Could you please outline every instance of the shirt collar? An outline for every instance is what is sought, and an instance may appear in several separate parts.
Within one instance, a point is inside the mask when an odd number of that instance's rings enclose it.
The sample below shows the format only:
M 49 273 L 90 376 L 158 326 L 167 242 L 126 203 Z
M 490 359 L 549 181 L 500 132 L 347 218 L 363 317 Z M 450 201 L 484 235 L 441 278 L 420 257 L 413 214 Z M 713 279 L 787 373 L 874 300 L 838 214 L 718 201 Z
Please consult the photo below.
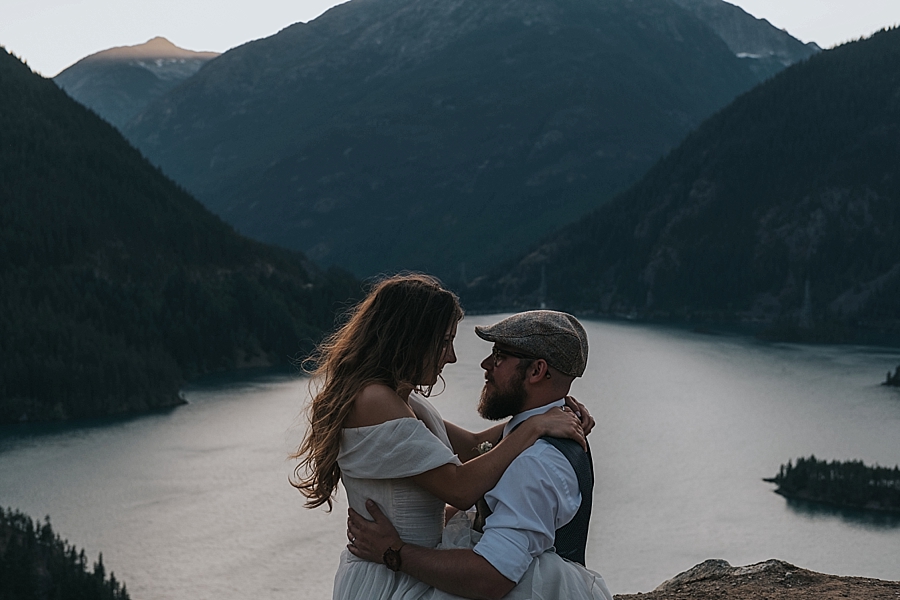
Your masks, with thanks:
M 565 405 L 565 398 L 563 398 L 539 407 L 516 414 L 504 427 L 503 432 L 503 437 L 505 437 L 517 426 L 532 416 L 542 414 L 555 407 L 561 407 Z

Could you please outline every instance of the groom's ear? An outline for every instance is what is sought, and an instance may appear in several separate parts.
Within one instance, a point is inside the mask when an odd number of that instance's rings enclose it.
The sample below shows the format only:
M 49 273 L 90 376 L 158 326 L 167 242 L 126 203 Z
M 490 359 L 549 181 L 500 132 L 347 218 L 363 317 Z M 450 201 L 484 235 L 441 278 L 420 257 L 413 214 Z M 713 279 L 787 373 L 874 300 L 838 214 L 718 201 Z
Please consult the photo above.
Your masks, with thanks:
M 549 370 L 549 366 L 545 360 L 540 358 L 533 361 L 526 372 L 526 379 L 528 383 L 535 384 L 540 382 L 543 380 L 548 378 Z

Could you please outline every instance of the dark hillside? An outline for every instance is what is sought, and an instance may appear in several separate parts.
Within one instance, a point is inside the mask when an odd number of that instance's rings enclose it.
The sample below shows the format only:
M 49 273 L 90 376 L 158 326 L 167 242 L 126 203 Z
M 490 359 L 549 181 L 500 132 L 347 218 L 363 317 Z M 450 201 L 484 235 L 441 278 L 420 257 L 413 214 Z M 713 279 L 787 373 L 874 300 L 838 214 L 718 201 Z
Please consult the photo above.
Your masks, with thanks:
M 177 390 L 186 377 L 243 366 L 285 363 L 333 325 L 333 308 L 357 290 L 350 276 L 319 272 L 300 256 L 243 239 L 153 167 L 109 125 L 6 52 L 0 51 L 0 352 L 0 423 L 26 419 L 57 419 L 138 411 L 178 403 Z
M 768 324 L 774 336 L 798 339 L 851 339 L 853 330 L 900 332 L 900 30 L 895 29 L 823 53 L 790 68 L 740 98 L 705 123 L 656 166 L 640 182 L 610 204 L 548 238 L 526 256 L 470 291 L 484 306 L 539 303 L 542 271 L 547 303 L 595 313 L 654 317 L 750 321 Z
M 399 268 L 428 270 L 447 279 L 473 276 L 515 254 L 555 228 L 580 217 L 632 183 L 664 153 L 713 112 L 760 81 L 761 76 L 698 16 L 667 0 L 351 0 L 314 19 L 226 52 L 131 121 L 123 130 L 136 146 L 218 215 L 256 239 L 303 251 L 316 261 L 344 266 L 362 276 Z M 811 53 L 795 40 L 802 58 Z M 751 18 L 754 27 L 775 29 Z
M 88 561 L 83 550 L 79 551 L 54 532 L 48 519 L 35 523 L 31 518 L 16 511 L 0 507 L 0 600 L 130 600 L 124 584 L 116 580 L 114 573 L 107 575 L 101 555 L 91 571 L 88 567 Z

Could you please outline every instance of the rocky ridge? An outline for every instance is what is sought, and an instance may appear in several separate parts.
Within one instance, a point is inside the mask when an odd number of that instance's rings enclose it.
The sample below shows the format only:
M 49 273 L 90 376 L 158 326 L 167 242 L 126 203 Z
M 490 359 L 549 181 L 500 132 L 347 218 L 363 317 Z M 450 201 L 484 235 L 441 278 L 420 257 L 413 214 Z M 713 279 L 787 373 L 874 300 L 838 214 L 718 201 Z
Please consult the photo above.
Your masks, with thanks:
M 824 574 L 806 570 L 776 559 L 741 567 L 732 567 L 727 561 L 712 559 L 701 563 L 665 582 L 650 593 L 615 595 L 616 600 L 856 600 L 897 600 L 900 596 L 900 582 L 857 577 L 844 577 Z
M 773 75 L 788 66 L 811 56 L 822 49 L 813 42 L 804 44 L 785 31 L 772 26 L 767 20 L 754 17 L 738 6 L 719 0 L 673 0 L 678 4 L 695 15 L 703 21 L 720 36 L 732 52 L 747 63 L 749 67 L 763 79 Z

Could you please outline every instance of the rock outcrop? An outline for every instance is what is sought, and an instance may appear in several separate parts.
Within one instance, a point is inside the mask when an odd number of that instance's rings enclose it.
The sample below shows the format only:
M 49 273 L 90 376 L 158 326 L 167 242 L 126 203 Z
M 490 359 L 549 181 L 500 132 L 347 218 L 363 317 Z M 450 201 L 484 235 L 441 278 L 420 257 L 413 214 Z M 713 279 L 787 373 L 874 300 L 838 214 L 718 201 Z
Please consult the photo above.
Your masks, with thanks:
M 843 577 L 813 572 L 776 559 L 741 567 L 732 567 L 727 561 L 719 559 L 709 559 L 663 583 L 650 593 L 640 594 L 617 595 L 615 600 L 660 600 L 664 599 L 681 600 L 838 600 L 897 600 L 900 596 L 900 582 L 857 577 Z

